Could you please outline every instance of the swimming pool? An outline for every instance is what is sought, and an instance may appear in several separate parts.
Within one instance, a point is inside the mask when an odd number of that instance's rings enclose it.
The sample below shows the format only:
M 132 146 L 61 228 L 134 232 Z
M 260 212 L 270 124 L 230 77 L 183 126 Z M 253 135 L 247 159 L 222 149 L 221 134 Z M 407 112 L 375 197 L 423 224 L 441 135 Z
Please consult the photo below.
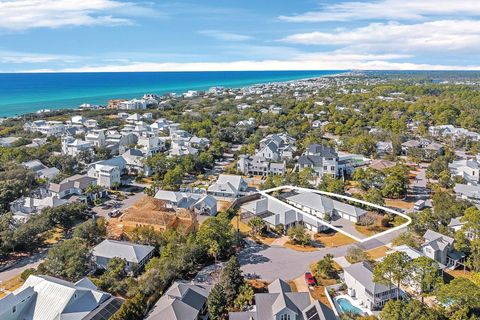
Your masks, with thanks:
M 349 300 L 345 298 L 340 298 L 336 300 L 340 308 L 343 313 L 352 313 L 360 315 L 363 315 L 364 313 L 360 308 L 353 306 Z

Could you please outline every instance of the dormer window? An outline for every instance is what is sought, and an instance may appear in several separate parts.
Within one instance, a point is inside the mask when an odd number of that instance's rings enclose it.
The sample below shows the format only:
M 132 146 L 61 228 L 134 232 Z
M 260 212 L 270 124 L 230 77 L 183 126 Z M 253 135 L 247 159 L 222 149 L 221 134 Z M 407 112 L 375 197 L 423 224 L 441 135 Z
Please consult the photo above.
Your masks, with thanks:
M 280 318 L 280 320 L 291 320 L 290 315 L 288 314 L 282 314 Z

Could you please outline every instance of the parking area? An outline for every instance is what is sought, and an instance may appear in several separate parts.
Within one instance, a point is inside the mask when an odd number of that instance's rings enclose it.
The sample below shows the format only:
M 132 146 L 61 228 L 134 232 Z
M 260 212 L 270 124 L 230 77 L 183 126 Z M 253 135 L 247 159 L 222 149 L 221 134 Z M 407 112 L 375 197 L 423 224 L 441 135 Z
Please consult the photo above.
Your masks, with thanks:
M 125 194 L 126 198 L 123 200 L 109 200 L 99 206 L 92 208 L 92 211 L 96 213 L 98 216 L 102 217 L 109 218 L 108 213 L 109 213 L 115 210 L 123 211 L 131 206 L 145 195 L 143 191 L 133 194 L 129 193 Z

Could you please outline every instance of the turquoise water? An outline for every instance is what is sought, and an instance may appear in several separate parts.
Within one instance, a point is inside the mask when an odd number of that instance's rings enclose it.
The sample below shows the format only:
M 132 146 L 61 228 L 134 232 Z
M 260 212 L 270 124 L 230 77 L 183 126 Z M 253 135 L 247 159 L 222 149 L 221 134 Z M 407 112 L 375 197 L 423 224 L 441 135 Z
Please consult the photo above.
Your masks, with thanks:
M 343 313 L 353 313 L 359 315 L 363 315 L 363 314 L 362 310 L 357 307 L 353 306 L 348 299 L 343 298 L 339 298 L 337 301 L 338 305 L 339 303 L 340 308 Z
M 141 96 L 146 93 L 164 94 L 169 92 L 182 93 L 188 90 L 204 90 L 214 86 L 220 86 L 233 88 L 262 83 L 284 81 L 323 76 L 340 73 L 344 71 L 243 71 L 241 72 L 129 72 L 107 73 L 66 73 L 22 74 L 0 74 L 0 117 L 11 116 L 34 112 L 40 109 L 76 108 L 83 103 L 106 105 L 109 99 L 120 98 L 128 99 Z

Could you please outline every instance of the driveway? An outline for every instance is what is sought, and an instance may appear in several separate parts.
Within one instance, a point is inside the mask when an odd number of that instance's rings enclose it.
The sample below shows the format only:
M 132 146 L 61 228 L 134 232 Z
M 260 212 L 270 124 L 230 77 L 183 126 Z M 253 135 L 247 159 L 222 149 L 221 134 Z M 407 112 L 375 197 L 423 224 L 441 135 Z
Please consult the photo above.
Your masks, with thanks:
M 310 264 L 316 262 L 321 259 L 328 253 L 332 254 L 336 257 L 341 257 L 345 255 L 348 248 L 352 246 L 356 246 L 366 250 L 368 250 L 379 247 L 391 242 L 391 241 L 406 230 L 404 228 L 396 231 L 362 243 L 357 243 L 334 248 L 324 248 L 317 251 L 309 252 L 301 252 L 283 247 L 262 245 L 249 241 L 248 247 L 243 250 L 238 254 L 238 258 L 244 273 L 249 273 L 257 275 L 261 279 L 267 281 L 272 281 L 278 278 L 289 280 L 300 277 L 304 272 L 309 271 Z
M 97 206 L 92 209 L 98 216 L 103 217 L 107 219 L 109 219 L 108 213 L 112 211 L 117 209 L 121 211 L 125 210 L 131 206 L 145 195 L 143 191 L 138 193 L 137 193 L 132 196 L 128 196 L 128 198 L 124 200 L 120 201 L 114 201 L 114 202 L 119 204 L 118 206 L 113 208 L 107 209 L 102 209 L 102 207 L 101 206 Z

